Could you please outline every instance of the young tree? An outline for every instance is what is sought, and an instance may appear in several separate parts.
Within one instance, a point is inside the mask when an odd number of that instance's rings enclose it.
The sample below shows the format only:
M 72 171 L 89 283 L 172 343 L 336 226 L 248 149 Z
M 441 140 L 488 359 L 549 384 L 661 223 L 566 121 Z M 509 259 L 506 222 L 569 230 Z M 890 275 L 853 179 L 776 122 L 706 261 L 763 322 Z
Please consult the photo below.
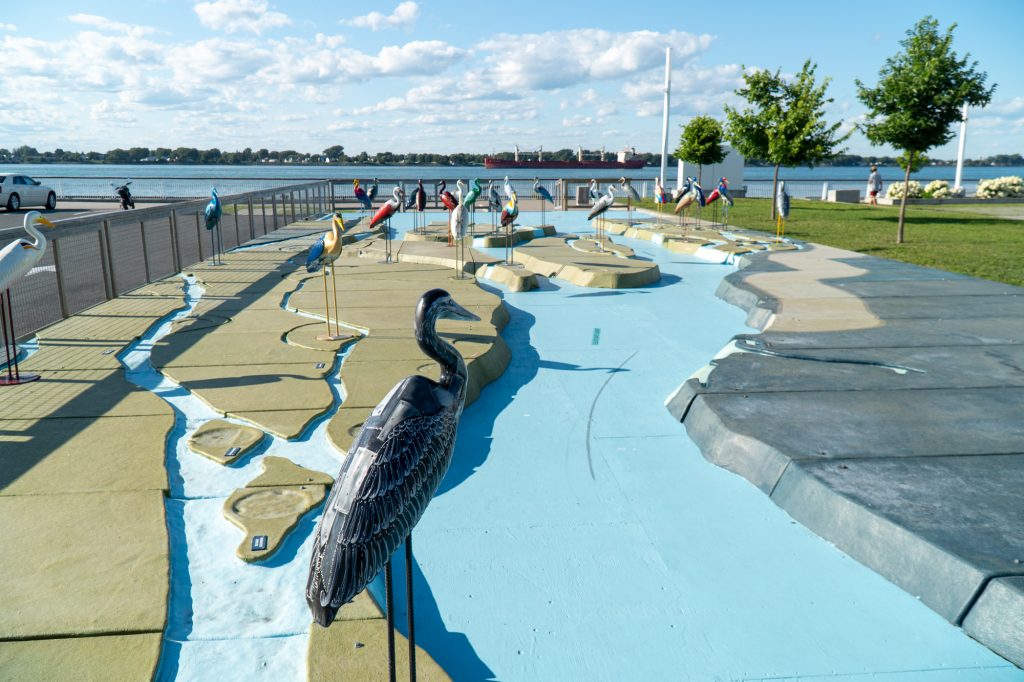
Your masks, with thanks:
M 715 164 L 723 161 L 726 155 L 725 151 L 722 147 L 723 131 L 719 122 L 710 116 L 696 116 L 684 128 L 681 136 L 679 145 L 673 154 L 677 158 L 689 163 L 698 165 L 698 182 L 701 182 L 702 166 Z
M 857 79 L 858 98 L 868 107 L 869 122 L 861 127 L 870 142 L 877 145 L 888 144 L 903 151 L 906 158 L 904 184 L 908 182 L 916 157 L 931 148 L 947 143 L 953 136 L 951 125 L 961 119 L 961 105 L 982 106 L 990 102 L 995 86 L 985 89 L 987 73 L 977 71 L 977 61 L 969 63 L 970 53 L 961 58 L 952 49 L 954 23 L 941 35 L 938 21 L 928 15 L 907 32 L 907 37 L 900 42 L 904 51 L 887 59 L 879 74 L 877 87 L 869 88 Z M 896 243 L 903 243 L 906 196 L 905 192 L 900 207 Z
M 775 196 L 780 167 L 812 166 L 834 157 L 844 150 L 838 148 L 852 132 L 838 136 L 841 121 L 831 125 L 826 124 L 824 108 L 834 100 L 824 96 L 831 79 L 825 78 L 819 86 L 814 79 L 817 65 L 807 60 L 795 78 L 788 83 L 779 72 L 758 71 L 744 74 L 745 87 L 737 90 L 736 94 L 746 99 L 750 106 L 741 111 L 726 105 L 728 140 L 744 156 L 769 161 L 774 167 L 772 196 Z M 775 218 L 775 202 L 771 201 L 772 218 Z

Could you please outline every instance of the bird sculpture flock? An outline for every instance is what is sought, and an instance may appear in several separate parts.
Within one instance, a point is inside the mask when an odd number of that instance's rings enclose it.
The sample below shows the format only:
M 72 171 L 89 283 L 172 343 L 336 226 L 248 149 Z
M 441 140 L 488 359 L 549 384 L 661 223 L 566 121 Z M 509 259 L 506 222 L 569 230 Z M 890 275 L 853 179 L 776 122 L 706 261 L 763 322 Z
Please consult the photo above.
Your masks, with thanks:
M 206 229 L 210 231 L 212 256 L 211 265 L 222 265 L 223 261 L 221 260 L 220 255 L 223 250 L 223 245 L 221 237 L 220 224 L 223 210 L 216 187 L 211 188 L 211 200 L 207 205 L 204 212 Z
M 6 245 L 0 252 L 0 318 L 6 358 L 6 376 L 0 376 L 0 386 L 16 385 L 40 379 L 38 374 L 20 372 L 18 367 L 16 338 L 11 301 L 11 288 L 17 280 L 29 273 L 45 255 L 47 240 L 37 227 L 53 228 L 54 224 L 37 211 L 30 211 L 24 215 L 23 228 L 33 240 L 21 239 L 15 240 Z
M 785 181 L 780 181 L 776 196 L 776 202 L 777 224 L 776 243 L 783 239 L 785 231 L 785 222 L 788 218 L 790 211 L 790 196 L 785 189 Z
M 350 338 L 350 335 L 342 335 L 340 329 L 340 316 L 337 299 L 337 291 L 334 264 L 337 259 L 342 253 L 342 238 L 341 233 L 346 229 L 342 216 L 336 213 L 332 219 L 331 230 L 320 237 L 311 248 L 305 264 L 308 273 L 314 273 L 322 269 L 325 300 L 325 317 L 327 329 L 326 335 L 317 338 L 324 340 L 337 340 Z M 334 303 L 334 320 L 335 332 L 331 331 L 331 312 L 328 300 L 328 288 L 327 284 L 328 266 L 332 283 Z
M 341 607 L 350 601 L 384 568 L 389 638 L 389 661 L 394 672 L 393 610 L 391 606 L 391 556 L 405 540 L 405 549 L 409 627 L 410 678 L 415 679 L 415 649 L 411 573 L 412 553 L 411 532 L 434 495 L 449 466 L 466 395 L 468 375 L 464 360 L 453 346 L 439 337 L 436 328 L 437 319 L 479 321 L 478 317 L 456 303 L 446 291 L 436 288 L 421 295 L 414 314 L 415 337 L 422 352 L 439 364 L 440 374 L 437 382 L 419 374 L 406 377 L 391 389 L 363 424 L 342 465 L 315 530 L 306 589 L 306 600 L 316 622 L 325 628 L 332 623 Z

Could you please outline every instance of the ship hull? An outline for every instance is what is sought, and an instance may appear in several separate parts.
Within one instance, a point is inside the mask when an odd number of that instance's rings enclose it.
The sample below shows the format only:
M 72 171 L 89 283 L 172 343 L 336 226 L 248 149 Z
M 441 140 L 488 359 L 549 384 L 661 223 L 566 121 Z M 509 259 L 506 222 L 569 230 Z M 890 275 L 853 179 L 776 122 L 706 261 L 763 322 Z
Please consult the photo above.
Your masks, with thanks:
M 632 159 L 624 162 L 610 161 L 568 161 L 546 160 L 542 161 L 534 160 L 507 160 L 490 157 L 485 157 L 484 162 L 485 168 L 492 169 L 521 168 L 552 169 L 636 169 L 643 168 L 645 164 L 643 159 Z

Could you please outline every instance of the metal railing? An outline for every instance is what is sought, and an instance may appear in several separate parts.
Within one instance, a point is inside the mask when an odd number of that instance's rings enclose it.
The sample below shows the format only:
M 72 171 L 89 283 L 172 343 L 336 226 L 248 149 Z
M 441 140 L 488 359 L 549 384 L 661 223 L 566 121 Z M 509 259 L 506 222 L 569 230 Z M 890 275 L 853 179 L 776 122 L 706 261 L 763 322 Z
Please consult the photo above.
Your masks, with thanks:
M 16 337 L 22 338 L 44 327 L 149 283 L 182 271 L 211 255 L 210 238 L 206 229 L 204 212 L 207 200 L 183 202 L 119 212 L 98 213 L 57 221 L 56 227 L 46 233 L 48 246 L 42 261 L 11 287 Z M 220 226 L 224 249 L 232 248 L 297 220 L 329 213 L 334 205 L 329 181 L 318 181 L 277 187 L 271 189 L 222 196 L 223 213 Z M 4 231 L 0 247 L 25 236 L 19 228 Z

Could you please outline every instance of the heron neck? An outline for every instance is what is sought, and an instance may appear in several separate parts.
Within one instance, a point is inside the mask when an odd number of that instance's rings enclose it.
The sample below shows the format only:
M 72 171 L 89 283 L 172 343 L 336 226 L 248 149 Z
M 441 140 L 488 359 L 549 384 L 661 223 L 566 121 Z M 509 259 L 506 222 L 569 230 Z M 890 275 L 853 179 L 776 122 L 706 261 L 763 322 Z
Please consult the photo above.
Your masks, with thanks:
M 45 252 L 46 244 L 46 240 L 42 233 L 31 223 L 25 226 L 25 230 L 33 239 L 33 246 L 43 252 Z
M 439 337 L 436 331 L 437 312 L 429 309 L 423 319 L 417 319 L 415 329 L 416 340 L 424 353 L 440 364 L 441 371 L 439 383 L 447 389 L 451 387 L 455 377 L 460 377 L 464 386 L 467 378 L 467 370 L 463 359 L 453 346 Z

